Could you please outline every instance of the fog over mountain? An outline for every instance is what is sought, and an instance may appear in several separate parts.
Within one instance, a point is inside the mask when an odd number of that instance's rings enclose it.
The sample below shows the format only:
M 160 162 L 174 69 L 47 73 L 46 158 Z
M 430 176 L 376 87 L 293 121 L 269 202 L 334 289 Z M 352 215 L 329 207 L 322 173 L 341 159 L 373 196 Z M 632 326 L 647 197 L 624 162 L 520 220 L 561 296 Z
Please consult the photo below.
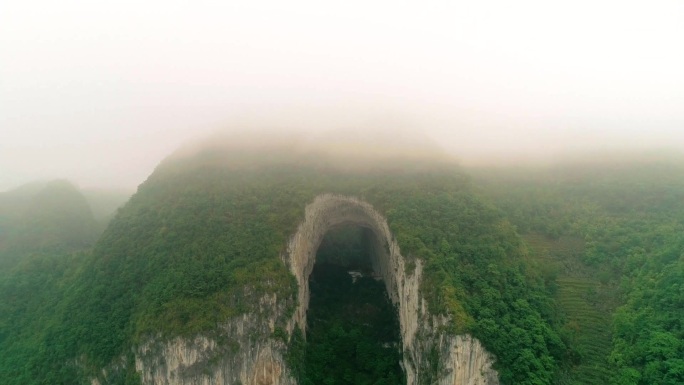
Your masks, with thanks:
M 391 1 L 326 3 L 310 1 L 200 2 L 102 2 L 26 0 L 0 3 L 0 192 L 31 181 L 66 178 L 85 188 L 136 188 L 161 160 L 185 144 L 225 131 L 267 130 L 285 143 L 293 131 L 306 138 L 326 137 L 352 144 L 372 137 L 373 151 L 381 151 L 400 134 L 434 143 L 466 165 L 554 162 L 566 158 L 631 156 L 645 154 L 652 157 L 681 153 L 684 144 L 684 51 L 678 48 L 684 32 L 682 1 L 578 1 L 562 4 L 539 1 L 432 2 L 428 4 Z

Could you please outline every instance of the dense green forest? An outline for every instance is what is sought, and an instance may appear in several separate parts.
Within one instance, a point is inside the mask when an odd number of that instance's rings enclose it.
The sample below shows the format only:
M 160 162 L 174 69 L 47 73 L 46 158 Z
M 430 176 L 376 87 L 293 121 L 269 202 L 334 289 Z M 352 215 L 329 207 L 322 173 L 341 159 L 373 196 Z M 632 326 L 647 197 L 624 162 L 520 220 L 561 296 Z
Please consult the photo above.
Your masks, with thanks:
M 65 313 L 64 299 L 68 294 L 71 286 L 81 278 L 84 264 L 91 257 L 89 252 L 104 227 L 102 222 L 98 223 L 91 210 L 98 210 L 106 216 L 110 216 L 116 207 L 100 205 L 88 199 L 72 184 L 62 179 L 44 183 L 34 183 L 0 194 L 0 299 L 0 376 L 4 383 L 28 384 L 33 383 L 62 383 L 76 375 L 64 357 L 49 356 L 44 347 L 51 343 L 50 328 L 60 321 L 56 315 Z M 118 197 L 109 201 L 121 201 L 121 194 L 109 194 Z
M 618 385 L 673 384 L 684 383 L 684 223 L 684 165 L 665 161 L 626 161 L 571 165 L 543 170 L 480 170 L 474 173 L 483 192 L 490 196 L 527 240 L 535 262 L 556 284 L 557 302 L 569 321 L 565 327 L 574 334 L 574 347 L 579 354 L 575 367 L 567 373 L 566 383 L 609 383 Z M 603 346 L 592 346 L 597 341 L 603 341 Z
M 7 384 L 84 384 L 114 362 L 125 363 L 109 372 L 107 384 L 139 384 L 130 348 L 154 334 L 167 338 L 213 332 L 222 320 L 248 312 L 262 293 L 276 293 L 280 299 L 295 298 L 296 283 L 279 256 L 302 218 L 304 207 L 319 193 L 334 192 L 359 196 L 384 213 L 405 257 L 423 259 L 426 267 L 422 289 L 433 312 L 451 315 L 450 332 L 474 334 L 492 352 L 503 384 L 578 384 L 611 382 L 618 385 L 671 384 L 684 382 L 683 307 L 684 175 L 681 168 L 657 164 L 564 168 L 546 172 L 471 170 L 471 177 L 452 164 L 388 161 L 370 169 L 342 169 L 320 157 L 290 157 L 279 153 L 247 154 L 206 151 L 188 158 L 172 158 L 161 164 L 117 214 L 91 249 L 92 240 L 68 248 L 41 241 L 11 252 L 13 262 L 0 272 L 0 375 Z M 15 227 L 16 217 L 2 216 L 1 244 L 7 248 Z M 72 239 L 49 230 L 37 239 Z M 337 328 L 339 335 L 322 336 L 324 342 L 352 331 Z M 301 338 L 293 338 L 291 349 L 301 351 Z M 42 229 L 39 219 L 26 229 Z M 303 361 L 293 363 L 293 367 L 309 366 Z M 275 330 L 282 330 L 283 318 Z M 84 222 L 92 223 L 92 213 Z

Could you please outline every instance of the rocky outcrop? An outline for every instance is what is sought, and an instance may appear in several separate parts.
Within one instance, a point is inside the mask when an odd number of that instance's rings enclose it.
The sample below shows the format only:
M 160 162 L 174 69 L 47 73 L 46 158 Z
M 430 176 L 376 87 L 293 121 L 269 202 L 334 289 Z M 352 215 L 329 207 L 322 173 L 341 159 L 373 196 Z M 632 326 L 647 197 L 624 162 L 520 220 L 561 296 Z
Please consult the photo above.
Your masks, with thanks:
M 453 385 L 498 385 L 498 375 L 492 368 L 493 358 L 477 340 L 468 335 L 454 336 L 448 335 L 444 326 L 450 321 L 446 317 L 430 314 L 427 304 L 420 291 L 423 267 L 420 259 L 407 260 L 403 257 L 384 217 L 368 203 L 353 197 L 324 193 L 306 207 L 305 218 L 289 242 L 282 258 L 296 278 L 299 287 L 296 311 L 286 323 L 286 331 L 290 336 L 296 327 L 306 330 L 306 314 L 309 303 L 308 280 L 314 265 L 316 252 L 326 232 L 335 227 L 350 224 L 368 228 L 373 234 L 372 264 L 376 275 L 381 276 L 391 299 L 398 309 L 401 331 L 403 358 L 402 365 L 406 373 L 408 385 L 428 384 Z M 181 338 L 165 341 L 160 338 L 151 339 L 138 348 L 136 354 L 136 368 L 141 374 L 143 384 L 166 385 L 176 384 L 199 385 L 219 384 L 262 385 L 296 385 L 283 359 L 285 342 L 271 338 L 277 320 L 285 316 L 285 303 L 272 295 L 259 298 L 259 311 L 228 320 L 214 336 L 198 336 L 192 339 Z
M 296 385 L 296 381 L 290 375 L 283 358 L 286 343 L 272 337 L 277 319 L 284 316 L 284 304 L 280 303 L 275 295 L 266 295 L 259 299 L 258 311 L 231 319 L 211 336 L 197 336 L 191 339 L 178 337 L 171 340 L 163 340 L 160 336 L 149 340 L 138 348 L 136 354 L 136 370 L 140 373 L 143 385 L 170 385 Z
M 492 368 L 493 358 L 478 341 L 470 336 L 451 336 L 446 334 L 444 326 L 449 320 L 429 313 L 426 302 L 419 291 L 422 277 L 422 264 L 420 259 L 406 260 L 401 254 L 399 246 L 390 231 L 386 219 L 368 203 L 353 197 L 330 194 L 323 194 L 306 207 L 305 219 L 289 243 L 285 259 L 299 284 L 298 305 L 294 315 L 294 324 L 306 330 L 306 313 L 309 302 L 308 279 L 314 265 L 316 252 L 326 232 L 337 226 L 353 224 L 370 229 L 374 235 L 372 263 L 375 274 L 382 277 L 391 300 L 398 308 L 403 351 L 403 365 L 409 385 L 435 383 L 442 385 L 498 385 L 498 375 Z M 430 362 L 439 356 L 439 363 Z
M 443 371 L 444 375 L 440 378 L 439 385 L 475 385 L 498 384 L 498 374 L 491 368 L 493 363 L 491 355 L 487 352 L 478 340 L 467 335 L 460 335 L 458 336 L 443 338 L 442 351 L 442 356 L 450 358 L 442 361 L 444 367 Z
M 286 369 L 280 352 L 284 348 L 270 341 L 263 343 L 256 343 L 241 348 L 239 352 L 233 352 L 227 351 L 214 340 L 203 337 L 197 337 L 191 340 L 179 338 L 173 340 L 160 346 L 146 345 L 140 349 L 140 355 L 136 362 L 136 368 L 141 374 L 143 384 L 167 385 L 176 384 L 211 385 L 224 384 L 266 385 L 292 385 L 296 383 L 286 373 Z

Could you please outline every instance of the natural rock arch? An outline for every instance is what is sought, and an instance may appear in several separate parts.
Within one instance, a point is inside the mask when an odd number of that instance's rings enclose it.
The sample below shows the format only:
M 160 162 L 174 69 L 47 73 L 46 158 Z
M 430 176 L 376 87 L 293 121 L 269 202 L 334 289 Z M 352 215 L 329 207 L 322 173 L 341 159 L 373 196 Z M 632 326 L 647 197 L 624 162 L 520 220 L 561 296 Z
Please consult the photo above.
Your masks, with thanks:
M 409 385 L 418 384 L 428 375 L 442 384 L 498 385 L 498 375 L 492 368 L 493 359 L 477 340 L 469 336 L 447 336 L 439 327 L 449 321 L 447 317 L 430 315 L 427 305 L 419 290 L 422 277 L 422 260 L 416 259 L 412 269 L 407 268 L 407 262 L 401 254 L 399 246 L 391 233 L 386 219 L 368 203 L 354 197 L 331 194 L 322 194 L 306 207 L 305 218 L 288 244 L 286 260 L 298 283 L 298 304 L 291 325 L 306 330 L 306 314 L 309 303 L 308 279 L 315 263 L 316 253 L 325 234 L 334 227 L 349 224 L 361 226 L 370 229 L 374 235 L 373 249 L 371 255 L 371 262 L 375 273 L 383 278 L 390 300 L 398 307 L 403 354 L 403 365 Z M 439 365 L 430 364 L 428 352 L 439 351 Z M 438 367 L 439 373 L 425 373 Z
M 309 302 L 309 294 L 308 280 L 315 263 L 316 253 L 326 233 L 333 228 L 344 225 L 355 225 L 369 229 L 374 234 L 371 257 L 371 262 L 375 273 L 383 278 L 388 293 L 392 301 L 397 306 L 400 302 L 401 295 L 397 278 L 397 270 L 403 262 L 397 250 L 393 252 L 389 247 L 393 242 L 387 223 L 370 204 L 351 197 L 328 194 L 316 197 L 313 203 L 307 206 L 305 219 L 288 245 L 288 261 L 290 269 L 295 276 L 299 287 L 298 296 L 298 306 L 295 312 L 295 322 L 304 332 L 306 328 L 306 314 Z M 420 274 L 421 269 L 418 265 L 415 273 Z
M 298 385 L 283 357 L 286 349 L 285 343 L 280 339 L 272 337 L 277 320 L 287 318 L 289 334 L 298 326 L 305 332 L 309 296 L 308 279 L 314 265 L 316 252 L 326 232 L 333 227 L 345 224 L 353 224 L 369 228 L 375 234 L 375 243 L 371 258 L 374 271 L 383 278 L 390 298 L 398 307 L 402 341 L 403 365 L 407 378 L 407 385 L 498 385 L 498 375 L 492 368 L 493 358 L 477 340 L 468 335 L 449 336 L 443 327 L 450 320 L 446 317 L 430 314 L 426 302 L 420 292 L 423 267 L 420 258 L 409 268 L 383 216 L 368 203 L 354 197 L 323 193 L 306 206 L 304 220 L 290 240 L 282 257 L 296 278 L 299 287 L 296 310 L 291 319 L 286 314 L 290 298 L 279 298 L 274 294 L 265 294 L 259 300 L 252 312 L 239 315 L 225 321 L 214 334 L 167 339 L 159 335 L 142 342 L 135 350 L 135 365 L 143 384 L 168 385 L 207 385 L 212 384 L 231 385 L 239 383 L 246 385 Z M 234 350 L 216 339 L 216 334 L 221 334 L 223 340 L 230 340 L 239 348 Z

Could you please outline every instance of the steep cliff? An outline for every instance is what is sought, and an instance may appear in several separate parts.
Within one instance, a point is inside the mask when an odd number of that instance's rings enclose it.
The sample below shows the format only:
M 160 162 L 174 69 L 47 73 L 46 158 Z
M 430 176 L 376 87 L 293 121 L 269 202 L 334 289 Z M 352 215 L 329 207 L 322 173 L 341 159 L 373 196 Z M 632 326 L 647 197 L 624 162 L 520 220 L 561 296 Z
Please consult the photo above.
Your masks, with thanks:
M 297 307 L 287 325 L 287 334 L 291 335 L 295 326 L 306 331 L 306 314 L 309 302 L 308 279 L 314 265 L 316 251 L 327 231 L 337 226 L 351 224 L 369 228 L 374 235 L 372 262 L 375 273 L 382 277 L 391 300 L 399 308 L 403 356 L 403 365 L 409 385 L 436 383 L 447 385 L 498 385 L 498 377 L 492 366 L 494 359 L 477 340 L 468 335 L 459 336 L 449 335 L 444 326 L 449 320 L 442 316 L 430 314 L 421 291 L 422 261 L 414 258 L 409 264 L 401 254 L 399 246 L 390 231 L 386 219 L 368 203 L 351 196 L 324 194 L 316 197 L 305 209 L 305 218 L 290 240 L 282 257 L 297 280 L 298 288 Z M 274 296 L 265 296 L 259 299 L 258 311 L 237 317 L 222 325 L 217 332 L 221 337 L 198 336 L 188 339 L 179 337 L 169 341 L 148 340 L 137 349 L 136 369 L 142 373 L 142 383 L 160 385 L 183 384 L 202 384 L 287 385 L 296 384 L 283 358 L 286 346 L 282 340 L 272 338 L 277 319 L 284 316 L 284 305 Z M 228 339 L 221 343 L 219 338 Z
M 321 240 L 340 225 L 363 227 L 363 257 L 367 256 L 376 277 L 381 277 L 389 298 L 397 307 L 396 352 L 409 384 L 531 384 L 550 381 L 565 350 L 554 329 L 544 288 L 526 271 L 519 237 L 497 210 L 479 198 L 464 175 L 448 164 L 385 163 L 380 169 L 339 169 L 322 158 L 295 158 L 286 164 L 259 153 L 253 156 L 262 163 L 241 164 L 224 158 L 225 150 L 162 163 L 114 218 L 73 276 L 49 320 L 35 327 L 43 332 L 26 350 L 26 357 L 36 357 L 21 370 L 36 383 L 165 384 L 290 384 L 310 377 L 310 345 L 306 340 L 309 294 L 308 281 Z M 24 385 L 27 381 L 15 380 L 11 384 Z
M 410 263 L 401 255 L 399 246 L 391 233 L 386 219 L 368 203 L 353 197 L 333 194 L 322 194 L 306 207 L 305 219 L 289 243 L 286 259 L 298 283 L 298 306 L 294 316 L 295 324 L 306 330 L 306 312 L 309 301 L 308 278 L 313 268 L 316 251 L 326 232 L 332 228 L 345 224 L 352 224 L 369 228 L 375 236 L 372 257 L 372 263 L 375 273 L 382 277 L 392 302 L 398 307 L 404 356 L 403 365 L 409 385 L 426 383 L 424 379 L 438 380 L 438 384 L 498 384 L 498 377 L 492 366 L 494 359 L 477 340 L 469 336 L 450 336 L 443 327 L 448 320 L 430 313 L 424 298 L 420 291 L 423 265 L 421 259 L 412 259 Z M 430 361 L 436 357 L 431 354 L 433 350 L 438 352 L 438 364 Z
M 205 385 L 226 385 L 231 384 L 254 385 L 296 385 L 283 359 L 285 344 L 282 340 L 270 338 L 274 331 L 275 319 L 283 315 L 283 307 L 276 296 L 264 296 L 259 299 L 259 311 L 237 317 L 220 326 L 209 336 L 198 335 L 192 338 L 177 337 L 169 341 L 150 339 L 138 348 L 136 354 L 136 370 L 140 372 L 143 384 L 165 385 L 180 384 Z

